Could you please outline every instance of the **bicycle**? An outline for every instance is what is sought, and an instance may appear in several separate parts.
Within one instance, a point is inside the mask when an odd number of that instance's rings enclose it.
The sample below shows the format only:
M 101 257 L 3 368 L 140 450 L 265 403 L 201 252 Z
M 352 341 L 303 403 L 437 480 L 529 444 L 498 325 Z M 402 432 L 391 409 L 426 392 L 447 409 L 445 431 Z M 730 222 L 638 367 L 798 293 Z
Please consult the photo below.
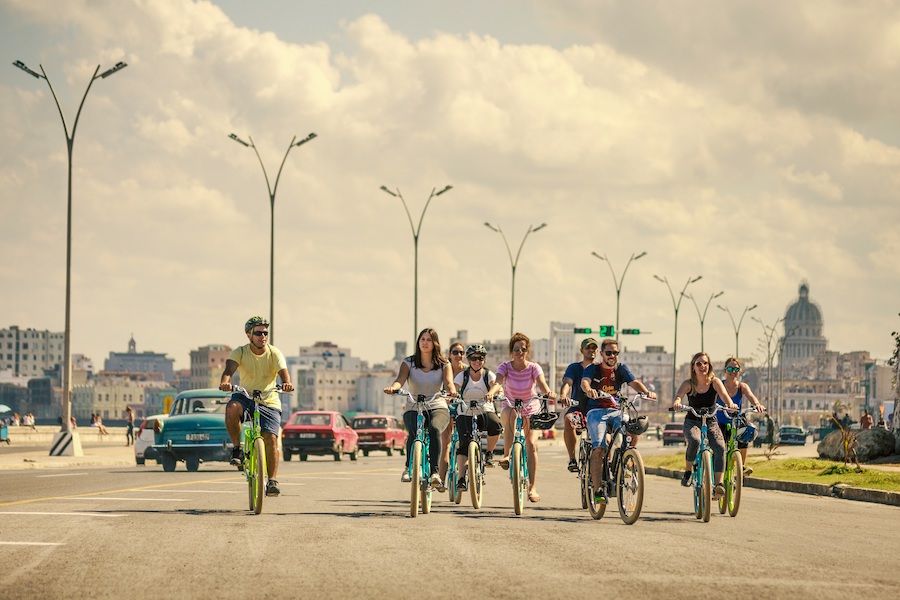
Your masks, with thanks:
M 509 461 L 510 480 L 512 485 L 514 509 L 516 515 L 522 514 L 530 483 L 530 476 L 528 470 L 527 448 L 524 431 L 524 424 L 522 414 L 524 403 L 523 399 L 515 399 L 513 409 L 516 413 L 514 434 Z M 531 398 L 527 402 L 537 399 L 542 401 L 542 412 L 530 416 L 529 421 L 532 429 L 548 429 L 552 427 L 558 417 L 557 413 L 550 413 L 547 409 L 547 396 L 539 395 Z M 494 400 L 502 402 L 505 398 L 499 397 Z
M 638 394 L 631 399 L 619 396 L 615 397 L 599 392 L 616 402 L 621 407 L 608 415 L 612 418 L 619 417 L 619 422 L 615 430 L 606 434 L 612 438 L 602 462 L 601 471 L 606 498 L 616 498 L 619 515 L 625 524 L 630 525 L 637 521 L 641 513 L 645 486 L 645 470 L 641 455 L 633 443 L 636 436 L 646 432 L 649 422 L 646 416 L 641 416 L 634 402 L 639 399 L 650 399 L 645 394 Z M 593 478 L 588 457 L 582 486 L 583 492 L 583 501 L 593 519 L 600 520 L 605 513 L 607 502 L 596 502 L 594 494 Z M 586 451 L 589 458 L 592 450 L 589 442 L 582 441 L 582 450 Z
M 452 428 L 449 455 L 449 460 L 447 472 L 447 490 L 450 501 L 459 504 L 461 500 L 461 494 L 456 490 L 459 477 L 457 465 L 456 452 L 459 442 L 459 438 L 457 430 L 453 425 L 457 410 L 455 402 L 450 408 L 450 427 Z
M 578 454 L 577 461 L 578 467 L 577 476 L 580 482 L 580 493 L 582 509 L 588 509 L 588 474 L 590 456 L 592 449 L 592 444 L 590 436 L 585 423 L 584 416 L 580 411 L 574 412 L 573 425 L 574 429 L 578 432 Z
M 238 469 L 243 471 L 248 482 L 249 494 L 249 510 L 257 514 L 261 514 L 265 490 L 266 458 L 264 441 L 261 435 L 259 405 L 261 400 L 273 391 L 283 392 L 282 385 L 279 384 L 265 391 L 253 390 L 252 395 L 243 387 L 232 385 L 232 392 L 241 394 L 253 402 L 254 408 L 249 426 L 242 428 L 241 442 L 244 455 L 244 460 Z
M 410 516 L 416 518 L 421 503 L 421 514 L 429 514 L 431 507 L 432 497 L 431 474 L 431 466 L 429 458 L 430 440 L 429 430 L 425 426 L 425 404 L 432 399 L 440 397 L 449 397 L 446 393 L 440 391 L 430 397 L 423 395 L 412 396 L 409 391 L 401 388 L 394 391 L 395 394 L 405 394 L 415 404 L 417 413 L 415 438 L 409 456 L 408 472 L 410 476 L 411 491 L 410 498 Z
M 739 510 L 743 483 L 743 458 L 738 447 L 739 442 L 750 444 L 756 436 L 756 428 L 745 421 L 745 414 L 758 411 L 755 407 L 749 407 L 739 411 L 729 412 L 731 416 L 729 425 L 730 433 L 726 456 L 724 480 L 725 495 L 718 499 L 719 514 L 725 514 L 726 510 L 731 517 L 735 517 Z
M 720 405 L 715 405 L 710 409 L 703 409 L 699 411 L 689 406 L 683 406 L 681 411 L 689 412 L 701 420 L 701 428 L 700 445 L 693 466 L 690 483 L 693 493 L 695 517 L 709 523 L 711 508 L 713 481 L 712 450 L 708 442 L 708 420 L 714 418 L 715 413 L 720 409 Z M 669 408 L 671 412 L 676 412 L 673 408 Z
M 484 414 L 483 408 L 478 406 L 478 400 L 470 400 L 468 406 L 462 413 L 466 416 L 471 417 L 472 425 L 470 441 L 468 445 L 468 461 L 467 468 L 468 488 L 473 507 L 478 510 L 482 504 L 483 487 L 485 482 L 485 476 L 487 432 L 479 430 L 477 417 Z M 460 502 L 462 494 L 458 492 L 456 502 Z

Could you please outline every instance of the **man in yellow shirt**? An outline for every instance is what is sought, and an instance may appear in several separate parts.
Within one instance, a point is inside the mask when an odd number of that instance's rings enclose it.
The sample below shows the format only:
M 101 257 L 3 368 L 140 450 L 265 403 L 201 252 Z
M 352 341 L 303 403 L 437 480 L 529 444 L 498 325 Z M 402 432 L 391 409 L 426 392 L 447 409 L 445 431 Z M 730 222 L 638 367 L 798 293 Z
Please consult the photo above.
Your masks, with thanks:
M 220 381 L 220 390 L 232 391 L 231 377 L 238 371 L 241 386 L 248 391 L 273 389 L 276 384 L 276 376 L 281 378 L 283 391 L 290 392 L 293 388 L 283 354 L 275 347 L 268 344 L 269 323 L 264 317 L 254 316 L 245 323 L 245 331 L 250 343 L 237 348 L 230 354 Z M 266 496 L 278 496 L 280 492 L 276 478 L 278 466 L 277 439 L 281 422 L 281 403 L 278 393 L 273 390 L 262 398 L 259 408 L 262 435 L 265 445 L 268 481 L 266 489 Z M 250 417 L 254 409 L 253 402 L 242 394 L 235 393 L 226 407 L 226 428 L 233 444 L 231 464 L 239 467 L 244 459 L 240 438 L 242 422 Z

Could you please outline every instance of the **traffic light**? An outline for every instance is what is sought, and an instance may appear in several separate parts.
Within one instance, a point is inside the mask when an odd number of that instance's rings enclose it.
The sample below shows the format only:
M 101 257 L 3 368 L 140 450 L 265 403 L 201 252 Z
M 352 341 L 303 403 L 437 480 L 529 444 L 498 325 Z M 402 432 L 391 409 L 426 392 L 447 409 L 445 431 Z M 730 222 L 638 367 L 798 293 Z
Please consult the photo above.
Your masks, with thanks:
M 592 329 L 590 328 L 575 328 L 574 327 L 573 332 L 577 334 L 588 334 L 592 333 Z
M 640 334 L 640 330 L 638 329 L 624 329 L 620 332 L 623 334 L 630 335 L 636 335 Z
M 599 328 L 599 335 L 602 337 L 615 337 L 615 326 L 611 325 L 601 325 Z

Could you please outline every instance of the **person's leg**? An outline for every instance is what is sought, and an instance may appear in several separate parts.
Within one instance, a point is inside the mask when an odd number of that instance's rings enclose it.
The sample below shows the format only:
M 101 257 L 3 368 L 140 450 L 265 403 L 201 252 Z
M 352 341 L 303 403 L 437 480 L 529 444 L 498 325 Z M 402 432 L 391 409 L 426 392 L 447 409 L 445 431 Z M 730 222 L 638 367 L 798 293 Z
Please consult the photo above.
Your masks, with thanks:
M 503 427 L 499 416 L 495 413 L 487 411 L 484 415 L 485 423 L 485 429 L 488 434 L 487 441 L 487 448 L 486 459 L 489 465 L 492 466 L 493 454 L 499 440 L 500 435 L 503 431 Z
M 569 457 L 570 462 L 575 460 L 576 435 L 575 434 L 574 429 L 569 418 L 571 414 L 575 412 L 575 407 L 569 407 L 563 420 L 564 422 L 564 441 Z
M 449 459 L 452 431 L 452 422 L 450 426 L 447 427 L 441 432 L 440 437 L 442 450 L 440 458 L 439 471 L 440 480 L 445 481 L 447 472 L 449 465 Z
M 279 463 L 278 446 L 278 437 L 281 421 L 281 411 L 277 409 L 263 405 L 259 405 L 260 417 L 260 427 L 265 446 L 267 475 L 269 480 L 276 480 Z
M 688 486 L 687 481 L 693 469 L 693 463 L 696 458 L 700 443 L 700 426 L 698 422 L 685 419 L 683 427 L 683 433 L 686 441 L 685 462 L 685 476 L 682 480 L 682 485 Z
M 409 468 L 410 458 L 412 451 L 412 447 L 415 440 L 417 423 L 417 411 L 406 411 L 403 415 L 403 421 L 407 432 L 406 447 L 406 467 Z
M 592 484 L 595 490 L 603 490 L 603 462 L 605 457 L 607 444 L 606 436 L 607 426 L 607 409 L 594 409 L 588 413 L 587 425 L 592 439 L 592 450 L 590 458 L 590 468 Z
M 503 427 L 503 436 L 504 444 L 502 461 L 509 461 L 509 455 L 515 431 L 515 427 L 516 413 L 511 407 L 504 406 L 501 412 L 501 420 Z
M 226 413 L 225 422 L 227 432 L 234 448 L 240 448 L 241 442 L 240 436 L 241 432 L 241 425 L 245 408 L 241 401 L 232 396 L 232 398 L 226 406 Z
M 527 461 L 529 472 L 529 499 L 534 502 L 540 501 L 540 496 L 537 491 L 536 486 L 536 476 L 538 468 L 538 455 L 536 442 L 540 433 L 539 431 L 532 431 L 529 419 L 524 418 L 524 430 L 527 452 Z
M 472 417 L 465 415 L 458 415 L 455 420 L 455 425 L 459 440 L 456 452 L 457 458 L 457 470 L 459 474 L 459 479 L 465 478 L 466 468 L 467 468 L 469 444 L 472 439 L 471 430 L 472 432 Z
M 722 433 L 717 423 L 713 421 L 708 423 L 708 429 L 707 433 L 708 441 L 713 453 L 713 462 L 714 482 L 717 486 L 723 483 L 723 479 L 725 464 L 725 454 L 726 448 Z
M 429 459 L 432 473 L 437 475 L 439 467 L 440 461 L 443 454 L 442 435 L 443 431 L 447 429 L 450 422 L 449 409 L 445 408 L 430 409 L 426 415 L 426 424 L 429 429 L 429 434 L 431 439 L 429 453 Z

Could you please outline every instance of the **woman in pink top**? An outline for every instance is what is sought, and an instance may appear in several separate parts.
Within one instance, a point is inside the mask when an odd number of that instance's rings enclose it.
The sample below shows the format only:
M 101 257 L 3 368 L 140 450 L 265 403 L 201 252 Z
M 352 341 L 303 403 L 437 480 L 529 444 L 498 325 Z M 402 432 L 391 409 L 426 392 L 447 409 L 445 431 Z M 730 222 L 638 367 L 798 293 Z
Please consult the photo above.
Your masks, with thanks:
M 540 410 L 540 400 L 531 400 L 539 392 L 554 399 L 555 395 L 546 383 L 543 371 L 539 364 L 529 361 L 530 339 L 522 333 L 515 333 L 509 341 L 510 360 L 499 365 L 497 369 L 497 383 L 502 385 L 505 397 L 501 412 L 501 418 L 504 428 L 504 455 L 500 462 L 501 467 L 509 469 L 509 454 L 514 436 L 516 415 L 513 405 L 516 398 L 525 401 L 522 413 L 527 453 L 529 476 L 529 501 L 538 502 L 541 496 L 536 492 L 537 452 L 536 443 L 538 432 L 532 432 L 528 416 Z

